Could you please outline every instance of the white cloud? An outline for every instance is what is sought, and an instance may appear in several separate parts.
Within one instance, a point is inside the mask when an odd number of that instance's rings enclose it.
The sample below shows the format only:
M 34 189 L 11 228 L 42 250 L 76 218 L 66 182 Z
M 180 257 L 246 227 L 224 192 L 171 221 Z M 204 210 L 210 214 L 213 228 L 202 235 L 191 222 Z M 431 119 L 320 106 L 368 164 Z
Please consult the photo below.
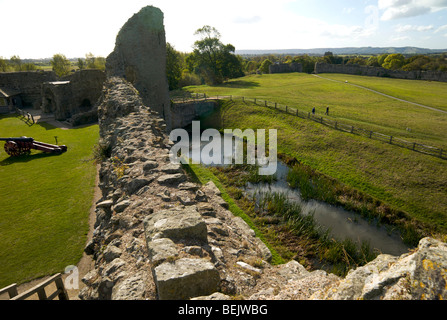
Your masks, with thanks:
M 378 0 L 378 8 L 384 11 L 382 15 L 381 20 L 386 20 L 384 21 L 418 16 L 445 9 L 447 8 L 447 0 Z
M 434 29 L 433 25 L 424 26 L 410 25 L 398 25 L 396 28 L 396 32 L 400 33 L 409 32 L 415 32 L 413 31 L 420 32 L 424 32 L 429 31 Z
M 438 27 L 436 31 L 434 32 L 437 33 L 442 32 L 447 30 L 447 25 L 443 25 L 443 26 Z

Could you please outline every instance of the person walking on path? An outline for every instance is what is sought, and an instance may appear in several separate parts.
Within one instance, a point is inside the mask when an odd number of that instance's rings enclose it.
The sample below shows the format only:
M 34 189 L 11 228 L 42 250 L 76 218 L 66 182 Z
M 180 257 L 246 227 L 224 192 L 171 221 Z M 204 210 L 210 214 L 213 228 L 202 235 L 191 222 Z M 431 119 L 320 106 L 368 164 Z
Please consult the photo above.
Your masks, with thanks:
M 325 115 L 329 115 L 329 105 L 326 109 L 326 111 Z
M 315 106 L 312 110 L 312 114 L 315 115 L 315 110 L 316 112 L 315 108 Z

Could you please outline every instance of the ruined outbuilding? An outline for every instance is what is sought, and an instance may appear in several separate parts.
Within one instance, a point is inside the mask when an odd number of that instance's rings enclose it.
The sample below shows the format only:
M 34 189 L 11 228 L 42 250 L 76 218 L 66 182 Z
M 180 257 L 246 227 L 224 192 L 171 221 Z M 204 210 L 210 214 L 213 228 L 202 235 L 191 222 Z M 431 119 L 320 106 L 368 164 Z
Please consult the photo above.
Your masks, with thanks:
M 61 81 L 56 81 L 44 82 L 42 85 L 42 99 L 41 108 L 44 113 L 53 113 L 56 120 L 65 120 L 79 114 L 91 111 L 95 106 L 100 97 L 105 79 L 105 72 L 93 69 L 82 70 L 62 79 Z

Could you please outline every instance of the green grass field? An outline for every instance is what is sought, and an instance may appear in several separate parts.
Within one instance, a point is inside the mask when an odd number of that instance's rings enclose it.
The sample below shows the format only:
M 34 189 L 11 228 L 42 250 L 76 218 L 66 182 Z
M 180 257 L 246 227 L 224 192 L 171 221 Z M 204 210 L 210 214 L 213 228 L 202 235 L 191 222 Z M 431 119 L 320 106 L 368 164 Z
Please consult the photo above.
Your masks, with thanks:
M 54 144 L 56 135 L 59 143 L 67 145 L 68 151 L 60 156 L 48 155 L 36 150 L 32 151 L 31 155 L 12 158 L 5 153 L 1 141 L 0 160 L 0 288 L 13 283 L 22 283 L 39 277 L 65 271 L 65 267 L 77 264 L 82 256 L 83 249 L 87 240 L 89 211 L 92 204 L 95 182 L 96 167 L 93 161 L 93 147 L 99 138 L 98 125 L 78 129 L 64 130 L 43 123 L 29 126 L 15 116 L 0 116 L 0 137 L 14 137 L 27 136 L 39 141 Z
M 312 121 L 303 119 L 268 108 L 237 100 L 232 103 L 225 103 L 221 110 L 205 121 L 209 127 L 230 128 L 277 129 L 279 151 L 294 157 L 318 171 L 386 203 L 391 207 L 405 212 L 432 229 L 442 233 L 447 233 L 447 161 L 418 153 L 381 142 L 335 130 Z M 328 105 L 332 106 L 333 116 L 344 121 L 350 121 L 360 127 L 374 127 L 377 131 L 385 133 L 399 132 L 403 135 L 411 134 L 412 138 L 430 144 L 445 145 L 447 136 L 447 115 L 416 107 L 375 94 L 365 90 L 317 78 L 311 75 L 294 73 L 256 76 L 251 76 L 235 80 L 221 86 L 211 87 L 207 86 L 189 87 L 191 92 L 204 92 L 210 95 L 233 95 L 259 98 L 293 106 L 301 106 L 306 109 L 320 105 L 323 113 L 323 106 Z M 410 121 L 414 123 L 412 132 L 408 133 L 405 129 Z M 442 85 L 447 89 L 447 84 L 435 84 L 434 93 Z M 419 103 L 427 103 L 421 96 Z M 400 80 L 395 80 L 397 84 L 402 85 Z
M 323 116 L 327 106 L 330 106 L 330 114 L 328 118 L 363 129 L 378 132 L 411 141 L 442 148 L 447 147 L 447 114 L 426 109 L 385 97 L 364 89 L 315 77 L 316 76 L 300 73 L 290 74 L 254 75 L 234 80 L 219 86 L 195 86 L 184 88 L 189 91 L 204 93 L 211 95 L 230 95 L 257 98 L 290 106 L 304 112 L 310 112 L 315 106 L 317 114 Z M 412 101 L 415 94 L 418 98 L 414 102 L 424 104 L 442 109 L 443 105 L 447 105 L 447 83 L 440 83 L 392 79 L 365 77 L 358 77 L 361 85 L 368 86 L 370 80 L 372 89 L 382 89 L 376 84 L 383 80 L 390 89 L 383 93 L 396 94 L 400 98 Z M 343 79 L 349 79 L 345 75 L 325 74 L 321 76 Z M 350 76 L 349 80 L 355 83 L 357 76 Z M 423 89 L 414 94 L 418 85 Z M 408 86 L 406 90 L 400 88 Z

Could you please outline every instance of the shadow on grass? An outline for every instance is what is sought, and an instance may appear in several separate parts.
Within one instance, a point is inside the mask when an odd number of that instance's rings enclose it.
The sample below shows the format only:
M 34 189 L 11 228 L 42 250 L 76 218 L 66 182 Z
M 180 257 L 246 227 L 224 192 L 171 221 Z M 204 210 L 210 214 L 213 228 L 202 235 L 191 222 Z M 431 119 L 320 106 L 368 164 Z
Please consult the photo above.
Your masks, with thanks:
M 1 161 L 0 162 L 0 166 L 7 166 L 16 163 L 24 163 L 35 160 L 48 157 L 57 156 L 57 154 L 43 153 L 38 153 L 34 154 L 28 155 L 23 155 L 12 157 L 11 156 Z
M 236 80 L 236 81 L 227 82 L 220 85 L 213 86 L 215 87 L 234 88 L 249 88 L 260 87 L 260 85 L 259 83 L 254 81 L 240 80 Z

